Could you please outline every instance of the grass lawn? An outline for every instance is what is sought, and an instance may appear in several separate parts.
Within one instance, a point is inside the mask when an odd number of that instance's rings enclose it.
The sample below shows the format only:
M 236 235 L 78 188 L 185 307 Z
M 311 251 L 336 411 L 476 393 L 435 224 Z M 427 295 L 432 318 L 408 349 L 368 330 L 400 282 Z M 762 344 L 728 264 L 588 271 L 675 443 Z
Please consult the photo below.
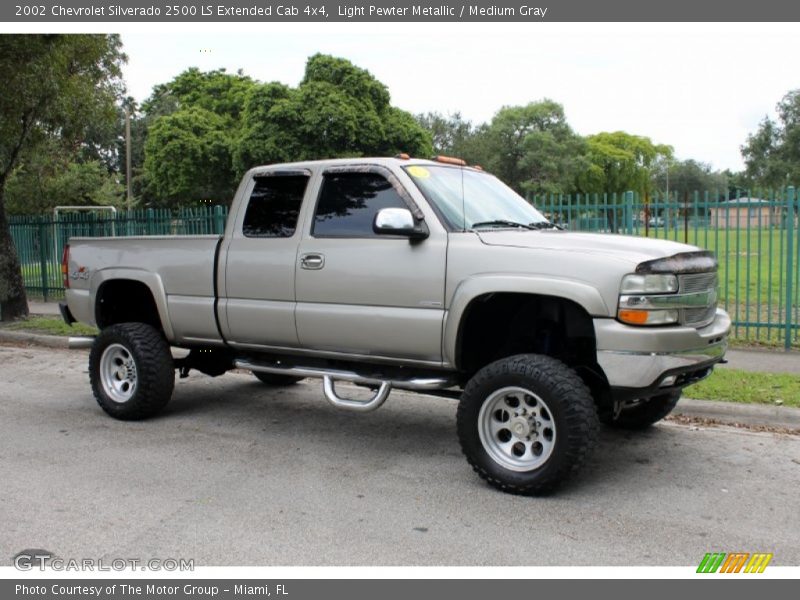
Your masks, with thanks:
M 736 369 L 717 369 L 706 379 L 694 385 L 685 388 L 683 395 L 688 398 L 758 404 L 781 404 L 785 406 L 800 407 L 800 376 L 791 374 L 781 374 L 745 371 Z
M 4 326 L 6 329 L 61 336 L 72 336 L 97 335 L 97 329 L 81 323 L 76 323 L 71 326 L 67 325 L 60 317 L 34 316 L 25 320 L 14 322 Z

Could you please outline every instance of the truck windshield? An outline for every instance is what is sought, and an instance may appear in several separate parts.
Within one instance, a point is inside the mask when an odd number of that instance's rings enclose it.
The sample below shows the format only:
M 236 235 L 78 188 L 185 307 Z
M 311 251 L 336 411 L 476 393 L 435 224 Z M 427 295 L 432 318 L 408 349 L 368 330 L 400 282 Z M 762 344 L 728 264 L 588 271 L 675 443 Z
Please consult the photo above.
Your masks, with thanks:
M 464 230 L 490 228 L 517 228 L 521 229 L 538 228 L 549 225 L 544 216 L 519 195 L 495 177 L 486 173 L 458 167 L 422 165 L 414 165 L 404 168 L 408 174 L 428 200 L 434 205 L 452 228 L 458 230 Z

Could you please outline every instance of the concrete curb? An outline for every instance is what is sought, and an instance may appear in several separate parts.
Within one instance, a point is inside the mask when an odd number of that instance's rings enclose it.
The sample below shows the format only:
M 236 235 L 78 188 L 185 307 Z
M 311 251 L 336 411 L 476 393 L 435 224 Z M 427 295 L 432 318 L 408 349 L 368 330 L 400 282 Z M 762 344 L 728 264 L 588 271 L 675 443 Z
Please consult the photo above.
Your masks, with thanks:
M 738 424 L 784 428 L 800 430 L 800 408 L 770 405 L 760 405 L 682 398 L 672 414 L 686 417 L 710 419 L 720 423 Z M 68 338 L 64 337 L 20 331 L 12 331 L 0 329 L 0 342 L 38 346 L 57 349 L 68 349 Z
M 731 423 L 758 426 L 781 427 L 800 431 L 800 408 L 772 405 L 747 404 L 728 402 L 682 398 L 672 414 L 696 418 L 712 419 L 721 423 Z
M 60 349 L 68 349 L 68 337 L 41 334 L 22 331 L 15 331 L 0 329 L 0 342 L 25 344 Z

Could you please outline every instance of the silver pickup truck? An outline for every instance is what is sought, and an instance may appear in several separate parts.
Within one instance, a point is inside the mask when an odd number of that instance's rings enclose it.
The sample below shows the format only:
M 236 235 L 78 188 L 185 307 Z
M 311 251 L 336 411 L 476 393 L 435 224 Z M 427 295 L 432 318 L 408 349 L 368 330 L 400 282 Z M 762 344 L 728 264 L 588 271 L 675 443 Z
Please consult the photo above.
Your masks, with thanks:
M 268 386 L 286 386 L 308 377 L 322 378 L 324 398 L 337 407 L 358 412 L 378 409 L 395 388 L 460 399 L 456 423 L 461 446 L 474 471 L 491 484 L 509 493 L 546 493 L 577 470 L 595 444 L 600 424 L 632 429 L 648 427 L 674 408 L 682 388 L 707 376 L 724 355 L 731 320 L 717 305 L 717 261 L 711 253 L 683 244 L 644 238 L 565 232 L 492 175 L 454 159 L 418 160 L 401 157 L 344 159 L 265 166 L 249 170 L 238 188 L 223 236 L 72 238 L 64 252 L 65 320 L 97 325 L 99 336 L 72 344 L 90 346 L 89 373 L 94 395 L 102 409 L 117 419 L 142 419 L 156 414 L 171 398 L 176 370 L 184 377 L 192 368 L 216 377 L 233 368 L 247 369 Z M 341 381 L 368 387 L 369 393 L 355 393 Z

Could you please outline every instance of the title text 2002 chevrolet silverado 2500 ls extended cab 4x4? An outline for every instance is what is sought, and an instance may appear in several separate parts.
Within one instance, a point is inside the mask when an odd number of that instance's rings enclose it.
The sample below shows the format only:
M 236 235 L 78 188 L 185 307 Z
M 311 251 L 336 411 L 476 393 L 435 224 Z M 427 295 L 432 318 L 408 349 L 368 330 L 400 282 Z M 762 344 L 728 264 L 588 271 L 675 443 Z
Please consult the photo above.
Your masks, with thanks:
M 288 385 L 304 377 L 322 377 L 325 397 L 336 406 L 357 411 L 379 408 L 394 388 L 460 398 L 456 425 L 463 452 L 477 473 L 494 486 L 509 492 L 533 494 L 548 491 L 578 469 L 595 443 L 600 421 L 617 427 L 643 428 L 668 415 L 684 387 L 706 376 L 723 357 L 731 320 L 717 305 L 717 263 L 712 254 L 681 244 L 638 237 L 576 233 L 561 230 L 494 176 L 451 160 L 428 161 L 400 158 L 346 159 L 274 165 L 249 170 L 236 193 L 224 236 L 73 238 L 63 254 L 66 291 L 65 319 L 98 325 L 100 332 L 91 345 L 89 372 L 94 395 L 104 411 L 119 419 L 141 419 L 157 413 L 172 396 L 175 368 L 183 375 L 193 368 L 214 376 L 236 367 L 250 370 L 267 385 Z M 374 391 L 368 401 L 345 397 L 335 384 L 343 380 L 369 386 Z M 174 360 L 170 346 L 189 349 L 188 355 Z

